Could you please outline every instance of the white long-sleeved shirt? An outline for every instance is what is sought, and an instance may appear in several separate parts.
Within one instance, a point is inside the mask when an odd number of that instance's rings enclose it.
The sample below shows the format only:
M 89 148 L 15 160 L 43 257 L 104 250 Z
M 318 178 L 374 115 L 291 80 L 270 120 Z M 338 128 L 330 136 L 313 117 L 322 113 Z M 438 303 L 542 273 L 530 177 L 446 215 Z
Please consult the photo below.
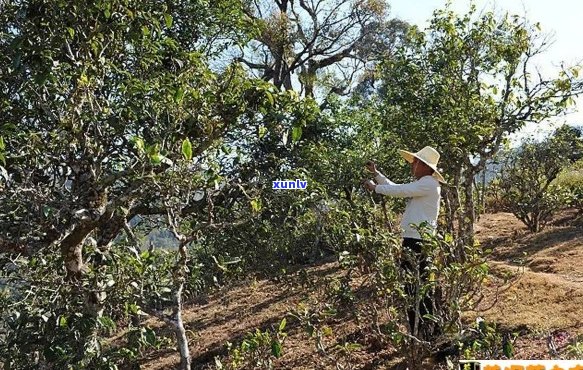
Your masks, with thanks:
M 410 198 L 407 203 L 406 208 L 401 221 L 401 227 L 403 230 L 403 237 L 421 239 L 419 232 L 409 225 L 413 224 L 418 225 L 426 221 L 435 233 L 439 211 L 441 192 L 441 187 L 438 180 L 434 177 L 430 175 L 425 176 L 413 182 L 405 184 L 397 184 L 391 181 L 379 172 L 375 178 L 378 184 L 375 189 L 376 193 L 393 196 L 406 198 Z

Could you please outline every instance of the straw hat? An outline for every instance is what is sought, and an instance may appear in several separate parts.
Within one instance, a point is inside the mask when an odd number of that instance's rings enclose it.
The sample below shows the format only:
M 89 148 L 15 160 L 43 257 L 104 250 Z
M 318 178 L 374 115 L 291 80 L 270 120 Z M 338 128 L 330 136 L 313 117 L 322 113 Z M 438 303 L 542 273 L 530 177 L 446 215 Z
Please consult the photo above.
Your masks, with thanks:
M 398 150 L 401 155 L 407 162 L 412 163 L 415 157 L 426 164 L 435 171 L 433 175 L 439 182 L 446 183 L 443 177 L 440 173 L 437 168 L 437 164 L 441 155 L 433 148 L 429 146 L 427 146 L 422 149 L 416 153 L 411 152 L 403 150 Z

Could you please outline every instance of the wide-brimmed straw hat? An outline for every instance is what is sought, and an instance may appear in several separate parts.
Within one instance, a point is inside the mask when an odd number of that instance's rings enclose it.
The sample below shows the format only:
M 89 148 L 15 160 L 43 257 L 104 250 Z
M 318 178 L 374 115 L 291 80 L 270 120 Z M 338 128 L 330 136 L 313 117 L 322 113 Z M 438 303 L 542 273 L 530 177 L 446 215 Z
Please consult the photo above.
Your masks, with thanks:
M 403 150 L 398 150 L 401 155 L 407 162 L 412 163 L 415 157 L 416 158 L 428 165 L 428 166 L 434 170 L 433 176 L 440 182 L 445 183 L 445 181 L 443 177 L 440 173 L 437 168 L 437 164 L 441 155 L 433 148 L 429 146 L 427 146 L 415 153 Z

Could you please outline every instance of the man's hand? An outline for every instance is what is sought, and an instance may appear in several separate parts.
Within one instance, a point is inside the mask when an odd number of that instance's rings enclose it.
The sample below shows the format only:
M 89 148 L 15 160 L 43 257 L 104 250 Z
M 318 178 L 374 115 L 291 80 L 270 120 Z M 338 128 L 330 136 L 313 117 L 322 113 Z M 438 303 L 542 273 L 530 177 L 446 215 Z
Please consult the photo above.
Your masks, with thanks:
M 372 174 L 376 176 L 378 173 L 377 169 L 376 168 L 376 164 L 372 161 L 370 160 L 366 162 L 365 166 L 368 171 Z
M 369 191 L 374 191 L 377 185 L 371 180 L 366 180 L 363 182 L 363 186 Z

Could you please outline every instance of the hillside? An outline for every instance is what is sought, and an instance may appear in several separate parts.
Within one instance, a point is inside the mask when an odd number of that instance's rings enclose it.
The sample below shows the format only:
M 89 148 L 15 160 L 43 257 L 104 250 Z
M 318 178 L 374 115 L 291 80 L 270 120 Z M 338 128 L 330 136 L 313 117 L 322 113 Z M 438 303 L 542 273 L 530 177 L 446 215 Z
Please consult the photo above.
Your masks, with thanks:
M 526 228 L 510 213 L 484 214 L 476 226 L 477 237 L 484 247 L 494 249 L 490 259 L 491 275 L 485 298 L 479 307 L 486 311 L 465 313 L 468 320 L 481 316 L 488 322 L 498 323 L 500 329 L 516 331 L 520 334 L 514 343 L 516 359 L 547 359 L 560 357 L 577 335 L 583 335 L 583 223 L 574 219 L 574 213 L 565 212 L 544 231 L 535 235 L 527 233 Z M 319 305 L 324 293 L 322 288 L 339 276 L 339 265 L 334 262 L 324 262 L 318 265 L 305 266 L 278 281 L 262 280 L 246 281 L 218 292 L 187 306 L 184 319 L 191 338 L 190 348 L 195 369 L 211 368 L 215 357 L 227 354 L 227 341 L 237 345 L 246 333 L 275 326 L 291 311 Z M 310 339 L 297 320 L 288 315 L 286 329 L 288 336 L 283 345 L 283 356 L 275 362 L 275 369 L 331 369 L 338 364 L 344 368 L 361 369 L 387 369 L 399 362 L 399 356 L 389 344 L 376 342 L 370 334 L 370 324 L 347 312 L 326 321 L 328 327 L 322 335 L 322 352 L 317 352 L 314 339 Z M 174 368 L 179 361 L 172 349 L 149 353 L 142 363 L 149 370 Z M 366 307 L 366 292 L 356 290 L 356 307 Z M 506 273 L 512 280 L 496 292 L 495 286 Z M 346 343 L 358 343 L 360 347 L 344 352 L 340 347 Z M 162 323 L 151 321 L 152 325 L 164 331 Z M 354 279 L 366 279 L 365 275 Z

